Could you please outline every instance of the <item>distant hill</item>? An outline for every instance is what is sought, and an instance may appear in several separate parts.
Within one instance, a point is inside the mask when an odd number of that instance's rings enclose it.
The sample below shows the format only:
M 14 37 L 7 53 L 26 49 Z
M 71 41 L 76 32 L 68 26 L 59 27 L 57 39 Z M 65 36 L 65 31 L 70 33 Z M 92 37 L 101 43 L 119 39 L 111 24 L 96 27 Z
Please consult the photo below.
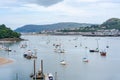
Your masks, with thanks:
M 101 25 L 102 28 L 103 26 L 107 29 L 116 29 L 120 30 L 120 19 L 118 18 L 113 18 L 109 19 L 102 24 Z
M 67 22 L 63 22 L 61 23 L 52 24 L 44 25 L 26 25 L 16 29 L 15 31 L 18 32 L 25 32 L 23 33 L 32 32 L 36 32 L 47 31 L 56 30 L 63 29 L 72 28 L 76 28 L 83 27 L 90 26 L 93 24 L 81 23 Z
M 88 27 L 83 27 L 85 28 L 81 27 L 77 29 L 72 30 L 74 29 L 69 29 L 59 30 L 59 32 L 98 32 L 96 31 L 100 32 L 98 31 L 104 31 L 105 33 L 105 30 L 110 31 L 115 31 L 117 34 L 117 31 L 120 31 L 120 19 L 118 18 L 111 18 L 107 20 L 100 25 L 92 25 Z

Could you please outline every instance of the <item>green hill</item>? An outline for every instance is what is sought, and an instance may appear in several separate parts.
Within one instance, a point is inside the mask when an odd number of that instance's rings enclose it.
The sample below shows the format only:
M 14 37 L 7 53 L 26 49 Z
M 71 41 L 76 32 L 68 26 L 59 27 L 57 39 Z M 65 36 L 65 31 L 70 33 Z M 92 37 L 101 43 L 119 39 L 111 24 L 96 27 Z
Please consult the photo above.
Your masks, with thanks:
M 118 18 L 111 18 L 109 19 L 104 22 L 102 23 L 104 24 L 98 25 L 92 25 L 88 27 L 86 26 L 87 27 L 82 27 L 72 30 L 74 29 L 70 29 L 58 30 L 61 32 L 93 32 L 102 31 L 115 29 L 113 30 L 119 30 L 120 32 L 120 19 Z
M 20 38 L 20 34 L 11 30 L 12 29 L 8 28 L 3 24 L 1 25 L 0 26 L 0 39 L 7 38 Z
M 101 27 L 105 27 L 107 29 L 116 29 L 120 30 L 120 19 L 118 18 L 112 18 L 110 19 L 109 19 L 102 24 L 101 23 Z

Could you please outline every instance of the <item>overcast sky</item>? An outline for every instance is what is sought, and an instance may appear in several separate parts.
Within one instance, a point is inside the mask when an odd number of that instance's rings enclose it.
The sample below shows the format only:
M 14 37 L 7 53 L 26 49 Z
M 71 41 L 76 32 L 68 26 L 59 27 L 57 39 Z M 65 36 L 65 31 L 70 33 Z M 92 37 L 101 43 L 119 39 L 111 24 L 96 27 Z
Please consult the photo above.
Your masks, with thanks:
M 15 29 L 24 25 L 29 24 L 49 24 L 61 22 L 72 22 L 87 23 L 91 23 L 100 24 L 106 20 L 110 18 L 120 18 L 120 0 L 0 0 L 0 24 L 4 24 L 13 29 Z

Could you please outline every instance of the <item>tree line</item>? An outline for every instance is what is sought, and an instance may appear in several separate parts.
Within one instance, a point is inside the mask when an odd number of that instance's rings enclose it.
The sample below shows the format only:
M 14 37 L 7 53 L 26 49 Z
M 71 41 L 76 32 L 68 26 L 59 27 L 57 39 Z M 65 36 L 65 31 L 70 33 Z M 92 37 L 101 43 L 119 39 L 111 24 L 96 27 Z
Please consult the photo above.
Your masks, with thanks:
M 16 32 L 15 32 L 9 28 L 5 27 L 7 26 L 3 24 L 1 25 L 0 26 L 0 39 L 7 38 L 20 38 L 21 34 Z

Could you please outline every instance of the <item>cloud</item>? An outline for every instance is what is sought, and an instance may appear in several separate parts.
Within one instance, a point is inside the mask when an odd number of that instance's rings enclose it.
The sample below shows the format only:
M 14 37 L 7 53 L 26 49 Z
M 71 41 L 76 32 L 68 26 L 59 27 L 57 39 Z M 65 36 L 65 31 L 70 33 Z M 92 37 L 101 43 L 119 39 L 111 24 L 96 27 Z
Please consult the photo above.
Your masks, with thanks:
M 29 3 L 27 4 L 32 3 L 33 5 L 33 3 L 38 5 L 46 7 L 51 6 L 58 3 L 64 1 L 62 0 L 25 0 L 27 1 L 24 0 L 22 1 Z
M 15 28 L 22 25 L 29 24 L 45 24 L 49 23 L 64 22 L 74 22 L 91 23 L 101 23 L 106 20 L 112 17 L 118 17 L 119 19 L 120 10 L 119 12 L 120 6 L 120 0 L 10 0 L 0 0 L 0 11 L 1 9 L 0 15 L 1 19 L 0 22 L 14 27 Z
M 0 7 L 4 7 L 9 6 L 15 4 L 16 4 L 16 0 L 10 0 L 12 1 L 8 0 L 0 0 Z
M 102 2 L 114 3 L 120 3 L 120 0 L 98 0 Z
M 109 2 L 116 3 L 120 3 L 120 0 L 75 0 L 73 1 L 82 2 L 90 2 L 88 3 L 97 2 Z

